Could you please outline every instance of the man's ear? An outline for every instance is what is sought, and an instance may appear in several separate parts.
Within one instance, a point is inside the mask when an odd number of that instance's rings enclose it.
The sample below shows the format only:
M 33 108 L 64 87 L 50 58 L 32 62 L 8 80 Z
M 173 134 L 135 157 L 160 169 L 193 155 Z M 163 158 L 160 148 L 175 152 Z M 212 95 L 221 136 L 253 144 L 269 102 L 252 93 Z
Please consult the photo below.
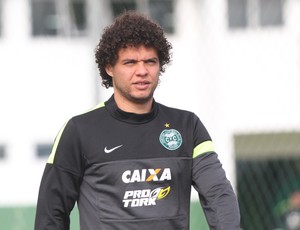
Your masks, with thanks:
M 111 67 L 111 65 L 107 65 L 105 68 L 106 72 L 109 76 L 113 77 L 112 65 Z

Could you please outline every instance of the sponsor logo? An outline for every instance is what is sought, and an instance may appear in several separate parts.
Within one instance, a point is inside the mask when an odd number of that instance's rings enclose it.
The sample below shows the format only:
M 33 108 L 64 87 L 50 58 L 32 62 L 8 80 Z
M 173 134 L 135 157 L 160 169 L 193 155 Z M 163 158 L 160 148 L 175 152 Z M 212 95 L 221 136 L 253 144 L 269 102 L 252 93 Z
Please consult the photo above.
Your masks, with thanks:
M 108 150 L 106 146 L 104 149 L 105 154 L 106 153 L 110 153 L 119 148 L 123 146 L 124 145 L 120 145 L 113 148 L 109 149 Z
M 122 181 L 125 183 L 145 182 L 158 181 L 163 181 L 168 180 L 168 181 L 172 179 L 171 175 L 171 171 L 170 168 L 166 168 L 162 169 L 158 168 L 160 169 L 146 169 L 126 170 L 122 175 Z
M 166 149 L 171 150 L 175 150 L 179 148 L 182 144 L 182 137 L 180 133 L 177 130 L 173 129 L 166 129 L 162 131 L 159 138 L 160 142 Z
M 140 190 L 134 190 L 126 191 L 124 195 L 123 201 L 124 205 L 125 208 L 130 207 L 136 207 L 151 206 L 155 206 L 157 201 L 162 199 L 166 197 L 170 192 L 171 189 L 170 186 L 166 187 L 167 188 L 160 187 L 153 190 L 148 189 Z

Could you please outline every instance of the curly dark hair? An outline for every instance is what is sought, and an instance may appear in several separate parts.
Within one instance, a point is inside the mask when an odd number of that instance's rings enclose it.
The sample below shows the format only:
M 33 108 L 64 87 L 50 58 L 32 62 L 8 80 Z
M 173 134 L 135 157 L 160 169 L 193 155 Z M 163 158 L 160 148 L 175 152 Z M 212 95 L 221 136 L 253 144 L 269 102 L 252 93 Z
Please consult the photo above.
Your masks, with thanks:
M 160 66 L 160 71 L 161 73 L 165 71 L 165 65 L 170 63 L 171 59 L 171 53 L 172 45 L 166 39 L 163 29 L 156 23 L 142 14 L 131 11 L 126 11 L 118 17 L 115 20 L 113 24 L 105 28 L 101 38 L 95 50 L 95 56 L 97 65 L 102 79 L 102 83 L 106 88 L 113 87 L 112 77 L 107 74 L 105 68 L 109 65 L 113 66 L 116 62 L 118 57 L 118 53 L 121 48 L 125 48 L 129 46 L 136 46 L 142 45 L 153 48 L 157 50 Z

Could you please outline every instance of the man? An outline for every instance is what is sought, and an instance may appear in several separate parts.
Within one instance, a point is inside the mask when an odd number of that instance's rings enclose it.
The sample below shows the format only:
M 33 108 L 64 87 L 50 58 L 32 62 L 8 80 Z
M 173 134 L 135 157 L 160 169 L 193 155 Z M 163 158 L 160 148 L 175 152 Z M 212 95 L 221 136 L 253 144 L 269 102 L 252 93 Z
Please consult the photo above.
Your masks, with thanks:
M 171 45 L 167 40 L 162 29 L 152 21 L 144 16 L 133 12 L 127 12 L 117 18 L 113 24 L 105 29 L 95 53 L 97 64 L 105 87 L 113 87 L 114 93 L 110 99 L 90 111 L 69 120 L 56 137 L 41 183 L 37 208 L 35 226 L 36 230 L 69 229 L 69 214 L 77 201 L 80 217 L 80 229 L 85 230 L 153 230 L 189 230 L 190 193 L 192 184 L 198 192 L 210 229 L 234 230 L 239 229 L 240 217 L 236 197 L 214 150 L 210 136 L 197 116 L 191 112 L 170 108 L 158 103 L 153 99 L 153 95 L 165 66 L 170 62 Z

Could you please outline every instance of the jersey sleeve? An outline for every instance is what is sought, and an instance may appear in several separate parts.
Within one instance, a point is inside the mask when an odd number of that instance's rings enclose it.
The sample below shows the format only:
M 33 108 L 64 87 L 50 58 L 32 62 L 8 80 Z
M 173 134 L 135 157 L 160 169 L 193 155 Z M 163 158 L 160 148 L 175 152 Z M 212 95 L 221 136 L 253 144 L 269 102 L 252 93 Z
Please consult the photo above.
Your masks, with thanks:
M 80 149 L 80 142 L 76 131 L 76 127 L 71 119 L 60 131 L 56 138 L 42 177 L 39 193 L 36 212 L 35 225 L 35 230 L 58 230 L 56 229 L 65 230 L 69 229 L 70 223 L 69 215 L 75 204 L 78 198 L 82 175 L 83 162 Z
M 193 185 L 199 195 L 199 198 L 209 226 L 213 230 L 217 229 L 228 230 L 235 230 L 240 229 L 240 214 L 237 199 L 230 182 L 226 177 L 226 175 L 221 163 L 218 158 L 217 154 L 214 149 L 212 141 L 206 129 L 199 119 L 197 118 L 195 123 L 194 142 L 195 144 L 193 156 L 193 164 L 192 175 Z

